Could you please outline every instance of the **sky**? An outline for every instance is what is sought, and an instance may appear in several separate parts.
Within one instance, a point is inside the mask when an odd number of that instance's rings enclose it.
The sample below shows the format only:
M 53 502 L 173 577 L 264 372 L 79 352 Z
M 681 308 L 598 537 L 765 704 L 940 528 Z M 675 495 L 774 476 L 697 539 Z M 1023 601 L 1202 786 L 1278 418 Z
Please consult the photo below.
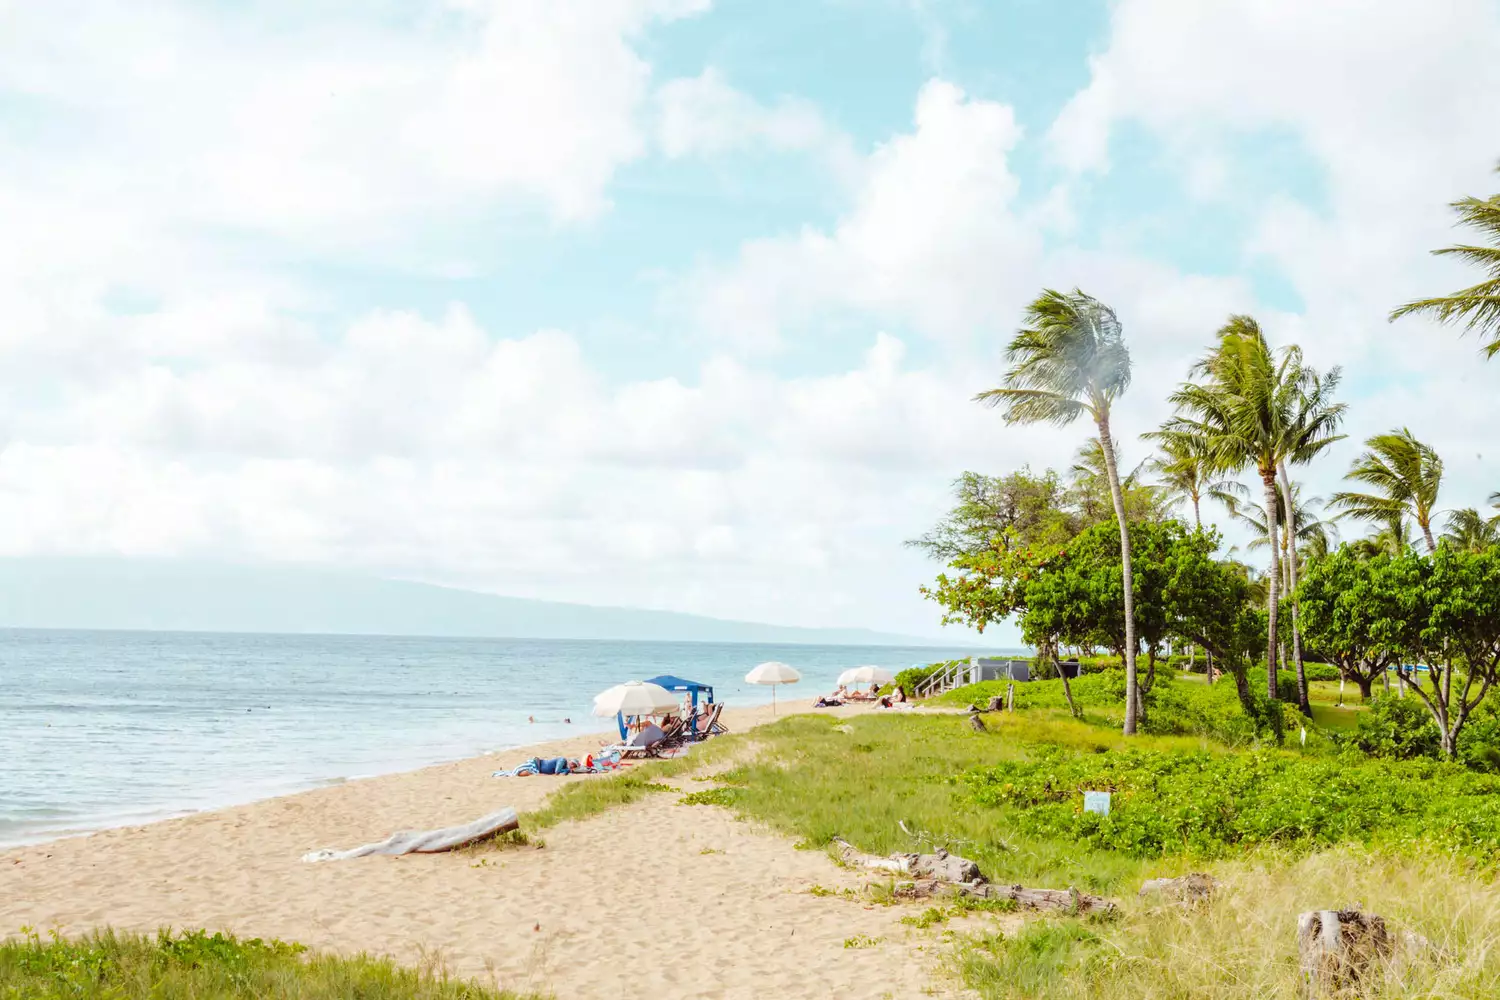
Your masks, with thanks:
M 748 620 L 938 634 L 938 612 L 916 589 L 941 569 L 903 544 L 941 516 L 959 473 L 1068 466 L 1090 428 L 1012 427 L 970 397 L 997 384 L 1024 304 L 1045 287 L 1082 288 L 1118 310 L 1136 367 L 1114 422 L 1127 465 L 1149 456 L 1138 436 L 1168 416 L 1167 396 L 1231 312 L 1255 314 L 1275 344 L 1299 343 L 1315 367 L 1342 366 L 1349 438 L 1298 475 L 1315 494 L 1334 490 L 1364 437 L 1406 425 L 1448 463 L 1441 507 L 1478 506 L 1499 486 L 1500 362 L 1483 363 L 1474 340 L 1418 319 L 1386 321 L 1393 305 L 1471 283 L 1474 274 L 1427 251 L 1457 241 L 1448 202 L 1499 190 L 1500 133 L 1482 111 L 1500 107 L 1500 3 L 1495 0 L 1068 0 L 195 0 L 0 0 L 0 556 L 123 555 L 330 566 L 527 597 L 673 610 Z

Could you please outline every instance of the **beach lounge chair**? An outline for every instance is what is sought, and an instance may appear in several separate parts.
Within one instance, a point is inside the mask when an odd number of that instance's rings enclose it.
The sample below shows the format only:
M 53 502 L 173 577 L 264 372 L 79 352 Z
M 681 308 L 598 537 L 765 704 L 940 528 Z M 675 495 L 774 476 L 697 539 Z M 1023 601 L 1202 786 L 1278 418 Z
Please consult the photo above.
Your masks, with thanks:
M 676 720 L 668 725 L 662 732 L 662 736 L 646 744 L 623 743 L 601 748 L 601 754 L 618 752 L 622 758 L 659 756 L 662 751 L 680 745 L 685 725 L 681 720 Z
M 724 707 L 723 703 L 718 703 L 711 706 L 711 711 L 699 718 L 698 733 L 700 738 L 727 733 L 729 729 L 721 723 L 720 719 Z

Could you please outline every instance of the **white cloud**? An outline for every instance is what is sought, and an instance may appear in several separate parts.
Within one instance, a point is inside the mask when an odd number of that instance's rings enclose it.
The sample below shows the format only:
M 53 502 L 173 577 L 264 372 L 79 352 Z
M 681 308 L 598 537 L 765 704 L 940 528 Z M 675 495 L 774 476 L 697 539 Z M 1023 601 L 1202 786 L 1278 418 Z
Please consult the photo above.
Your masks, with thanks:
M 0 37 L 0 87 L 45 110 L 45 126 L 19 133 L 5 151 L 32 192 L 97 208 L 112 206 L 154 230 L 175 225 L 211 225 L 296 241 L 302 253 L 319 246 L 380 251 L 420 230 L 429 213 L 462 207 L 467 213 L 535 201 L 560 220 L 588 219 L 607 204 L 606 187 L 615 170 L 646 152 L 643 111 L 652 73 L 632 44 L 649 24 L 705 8 L 707 0 L 518 0 L 410 5 L 383 20 L 364 5 L 300 5 L 271 1 L 235 14 L 176 1 L 142 10 L 97 0 L 71 0 L 53 5 L 13 4 Z
M 677 294 L 699 324 L 748 347 L 767 347 L 780 341 L 783 322 L 807 319 L 824 311 L 851 308 L 876 312 L 894 322 L 935 334 L 961 336 L 979 325 L 1013 317 L 1015 303 L 1001 294 L 1005 272 L 1039 252 L 1038 236 L 1014 222 L 1014 200 L 1019 186 L 1006 161 L 1021 134 L 1010 106 L 970 98 L 949 82 L 933 80 L 918 94 L 912 132 L 895 136 L 872 153 L 860 171 L 853 209 L 830 233 L 809 229 L 795 236 L 760 239 L 746 243 L 733 267 L 709 270 Z
M 1305 305 L 1296 317 L 1263 317 L 1280 341 L 1301 343 L 1319 365 L 1345 365 L 1351 441 L 1310 473 L 1324 490 L 1333 486 L 1361 438 L 1404 422 L 1449 457 L 1449 504 L 1471 504 L 1500 484 L 1493 456 L 1481 460 L 1488 429 L 1500 421 L 1499 369 L 1476 362 L 1473 343 L 1418 319 L 1387 324 L 1388 310 L 1405 300 L 1462 286 L 1473 276 L 1462 267 L 1430 259 L 1426 250 L 1456 241 L 1444 204 L 1464 193 L 1487 194 L 1497 186 L 1491 169 L 1500 152 L 1494 132 L 1473 127 L 1473 108 L 1500 106 L 1500 8 L 1485 0 L 1431 4 L 1241 0 L 1204 5 L 1171 0 L 1124 0 L 1113 7 L 1107 46 L 1091 62 L 1091 82 L 1070 101 L 1048 136 L 1058 160 L 1076 171 L 1107 170 L 1110 134 L 1121 123 L 1143 124 L 1173 150 L 1208 150 L 1208 165 L 1185 156 L 1185 181 L 1206 194 L 1221 190 L 1225 178 L 1212 163 L 1217 142 L 1229 137 L 1252 143 L 1263 136 L 1295 135 L 1321 172 L 1321 202 L 1309 204 L 1279 192 L 1260 205 L 1259 223 L 1244 245 L 1246 260 L 1271 264 L 1289 279 Z M 1232 185 L 1236 164 L 1225 170 Z
M 939 511 L 948 475 L 981 455 L 995 419 L 967 403 L 968 386 L 904 362 L 901 342 L 882 335 L 854 368 L 824 377 L 781 379 L 725 359 L 709 363 L 692 384 L 670 379 L 618 383 L 591 367 L 569 335 L 550 331 L 515 340 L 493 339 L 456 307 L 440 318 L 378 313 L 352 324 L 311 359 L 222 358 L 181 371 L 144 363 L 99 379 L 66 384 L 52 403 L 34 408 L 0 456 L 0 553 L 117 552 L 317 561 L 541 596 L 657 606 L 789 622 L 870 621 L 869 606 L 906 606 L 901 626 L 927 631 L 931 622 L 912 597 L 927 568 L 899 548 Z
M 809 151 L 822 153 L 838 163 L 850 156 L 849 139 L 825 120 L 816 106 L 803 99 L 785 97 L 769 107 L 731 86 L 719 71 L 711 67 L 694 77 L 666 81 L 655 93 L 658 139 L 664 154 L 673 158 L 694 155 L 714 156 L 760 148 L 782 151 Z

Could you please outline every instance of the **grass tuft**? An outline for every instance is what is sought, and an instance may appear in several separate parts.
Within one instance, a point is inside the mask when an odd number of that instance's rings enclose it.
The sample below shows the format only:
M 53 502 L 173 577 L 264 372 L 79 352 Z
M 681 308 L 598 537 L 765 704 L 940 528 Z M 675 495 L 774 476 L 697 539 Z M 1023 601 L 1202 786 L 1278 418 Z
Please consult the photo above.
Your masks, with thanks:
M 384 959 L 311 954 L 301 945 L 198 931 L 174 934 L 164 930 L 154 937 L 104 931 L 80 939 L 42 938 L 34 933 L 0 942 L 0 997 L 30 1000 L 254 1000 L 271 997 L 287 1000 L 456 1000 L 525 1000 L 521 995 L 451 978 L 439 970 L 411 970 Z

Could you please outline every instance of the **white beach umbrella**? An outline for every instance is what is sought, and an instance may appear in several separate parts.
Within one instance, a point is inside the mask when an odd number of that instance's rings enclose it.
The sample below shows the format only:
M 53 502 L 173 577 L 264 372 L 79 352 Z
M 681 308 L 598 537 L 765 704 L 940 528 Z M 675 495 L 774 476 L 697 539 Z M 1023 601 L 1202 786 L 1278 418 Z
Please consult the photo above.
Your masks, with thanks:
M 866 665 L 847 669 L 839 675 L 838 683 L 845 686 L 857 684 L 887 684 L 893 682 L 894 674 L 888 669 L 873 665 Z
M 745 680 L 749 683 L 761 685 L 769 685 L 773 687 L 773 716 L 776 710 L 776 686 L 800 681 L 802 674 L 788 664 L 776 661 L 770 661 L 758 665 L 746 675 Z
M 670 713 L 678 707 L 678 698 L 665 688 L 655 684 L 639 681 L 630 681 L 610 688 L 595 697 L 593 711 L 594 716 L 606 717 L 621 714 L 629 716 L 638 716 Z

